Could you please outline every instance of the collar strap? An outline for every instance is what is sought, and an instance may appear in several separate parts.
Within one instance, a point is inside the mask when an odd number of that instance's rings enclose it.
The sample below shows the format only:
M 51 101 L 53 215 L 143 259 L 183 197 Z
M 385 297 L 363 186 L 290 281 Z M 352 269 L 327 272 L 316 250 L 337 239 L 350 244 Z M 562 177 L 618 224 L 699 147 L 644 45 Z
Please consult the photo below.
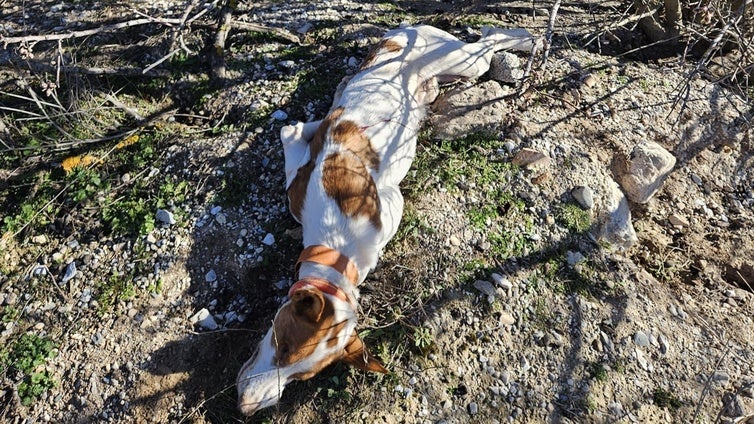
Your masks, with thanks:
M 332 283 L 326 280 L 317 278 L 308 277 L 298 281 L 291 286 L 288 293 L 289 298 L 292 298 L 294 293 L 299 290 L 307 288 L 315 288 L 326 294 L 331 295 L 350 304 L 353 307 L 354 303 L 343 289 Z
M 298 273 L 301 263 L 306 262 L 312 262 L 331 267 L 343 275 L 355 286 L 359 280 L 359 273 L 355 264 L 346 256 L 336 250 L 323 245 L 312 245 L 305 248 L 300 255 L 296 264 L 296 273 Z

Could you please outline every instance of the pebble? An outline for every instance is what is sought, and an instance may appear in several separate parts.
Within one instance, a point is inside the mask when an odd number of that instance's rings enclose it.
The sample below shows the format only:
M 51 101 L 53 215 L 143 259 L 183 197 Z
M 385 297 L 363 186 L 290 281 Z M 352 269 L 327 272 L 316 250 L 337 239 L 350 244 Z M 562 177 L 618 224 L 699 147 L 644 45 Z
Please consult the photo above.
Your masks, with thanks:
M 474 283 L 474 287 L 481 292 L 486 295 L 492 297 L 496 297 L 497 293 L 493 284 L 487 281 L 483 280 L 476 280 Z
M 176 221 L 173 214 L 169 211 L 162 209 L 157 209 L 155 216 L 155 217 L 158 221 L 163 223 L 165 224 L 172 225 L 176 223 Z
M 275 238 L 273 234 L 269 233 L 267 233 L 263 239 L 262 242 L 264 245 L 271 246 L 275 244 Z
M 288 117 L 287 113 L 279 109 L 278 109 L 271 114 L 271 118 L 275 120 L 279 120 L 282 121 L 287 119 Z
M 681 227 L 688 227 L 689 225 L 689 221 L 684 217 L 680 215 L 674 214 L 672 214 L 667 217 L 672 226 Z
M 570 192 L 576 200 L 583 209 L 587 210 L 591 209 L 594 205 L 593 193 L 592 189 L 588 186 L 577 186 Z
M 33 237 L 32 238 L 32 243 L 40 245 L 45 244 L 47 244 L 47 238 L 45 235 L 41 234 Z
M 215 220 L 218 224 L 222 225 L 225 225 L 227 221 L 225 214 L 221 213 L 219 213 L 215 216 Z
M 501 312 L 500 318 L 499 320 L 501 325 L 512 325 L 515 323 L 515 319 L 510 313 L 506 312 Z
M 198 324 L 202 328 L 209 330 L 214 330 L 218 328 L 218 325 L 210 312 L 206 308 L 202 308 L 202 309 L 192 316 L 189 319 L 192 324 Z
M 669 349 L 669 343 L 668 339 L 664 334 L 660 334 L 659 336 L 660 352 L 664 355 L 668 353 Z
M 700 185 L 702 184 L 702 180 L 697 174 L 693 173 L 690 175 L 691 179 L 695 184 Z
M 68 264 L 66 268 L 65 273 L 61 280 L 62 283 L 66 283 L 73 278 L 74 278 L 77 273 L 77 271 L 75 261 L 72 261 L 72 262 Z
M 221 212 L 223 208 L 220 206 L 215 206 L 210 210 L 210 214 L 214 216 Z
M 644 332 L 640 331 L 639 331 L 634 334 L 634 338 L 633 339 L 635 344 L 639 346 L 644 347 L 649 346 L 650 342 L 649 338 Z
M 496 273 L 492 273 L 491 276 L 492 280 L 500 287 L 506 290 L 511 290 L 513 286 L 513 284 L 506 276 Z
M 478 414 L 478 404 L 475 402 L 471 402 L 468 406 L 469 413 L 470 415 L 474 415 Z
M 575 252 L 570 250 L 566 252 L 566 260 L 569 266 L 573 267 L 574 266 L 584 261 L 585 259 L 584 255 L 579 252 Z
M 211 283 L 217 280 L 217 275 L 215 271 L 214 270 L 210 270 L 206 273 L 205 277 L 205 281 L 209 283 Z

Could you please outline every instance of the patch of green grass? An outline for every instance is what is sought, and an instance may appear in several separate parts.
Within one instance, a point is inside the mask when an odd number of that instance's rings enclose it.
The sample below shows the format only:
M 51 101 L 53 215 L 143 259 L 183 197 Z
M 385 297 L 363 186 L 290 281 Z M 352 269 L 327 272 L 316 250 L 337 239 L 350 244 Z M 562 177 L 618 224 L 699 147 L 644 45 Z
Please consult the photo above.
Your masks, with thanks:
M 402 241 L 409 239 L 415 239 L 421 234 L 434 234 L 435 229 L 429 225 L 425 216 L 414 208 L 412 204 L 406 204 L 404 210 L 402 220 L 395 237 L 393 239 L 395 242 Z
M 599 362 L 587 362 L 585 365 L 585 370 L 588 376 L 592 379 L 598 382 L 606 381 L 607 377 L 607 370 L 603 364 Z
M 30 405 L 47 390 L 55 386 L 55 382 L 46 370 L 40 370 L 41 366 L 56 355 L 55 344 L 49 339 L 29 333 L 25 333 L 8 347 L 0 349 L 0 364 L 7 369 L 14 369 L 21 373 L 23 377 L 18 386 L 18 393 L 23 405 Z
M 413 337 L 414 345 L 419 351 L 422 355 L 426 355 L 431 352 L 435 345 L 434 337 L 430 329 L 425 327 L 415 327 L 413 333 Z
M 683 405 L 682 401 L 675 396 L 671 391 L 666 390 L 662 388 L 656 388 L 653 392 L 653 396 L 652 396 L 654 404 L 662 408 L 668 408 L 672 410 L 675 410 L 679 408 Z
M 591 226 L 591 216 L 589 212 L 584 210 L 579 206 L 573 203 L 567 203 L 559 206 L 555 211 L 555 216 L 566 228 L 575 233 L 582 233 L 588 231 Z
M 122 276 L 116 273 L 110 276 L 107 280 L 102 282 L 98 287 L 97 301 L 99 305 L 99 312 L 103 313 L 111 311 L 118 301 L 123 300 L 128 300 L 136 295 L 135 287 L 132 282 L 132 278 L 128 276 Z

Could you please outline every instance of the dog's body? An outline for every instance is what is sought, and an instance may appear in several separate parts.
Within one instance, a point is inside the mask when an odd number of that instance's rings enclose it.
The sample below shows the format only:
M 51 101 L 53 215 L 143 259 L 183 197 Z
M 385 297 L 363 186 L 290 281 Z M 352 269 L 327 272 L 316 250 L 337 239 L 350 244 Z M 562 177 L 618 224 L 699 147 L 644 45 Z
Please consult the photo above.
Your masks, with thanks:
M 369 355 L 355 332 L 358 285 L 376 265 L 380 251 L 395 234 L 403 212 L 403 200 L 399 187 L 414 159 L 417 133 L 427 106 L 436 99 L 439 81 L 479 77 L 488 70 L 493 52 L 509 48 L 530 51 L 534 46 L 532 35 L 523 30 L 484 29 L 480 42 L 467 44 L 441 30 L 426 25 L 389 31 L 368 56 L 361 69 L 336 97 L 325 120 L 284 127 L 281 131 L 285 160 L 286 184 L 292 216 L 302 224 L 304 249 L 297 265 L 299 281 L 289 291 L 290 300 L 280 308 L 270 330 L 260 344 L 257 354 L 245 364 L 238 376 L 239 407 L 245 415 L 277 403 L 284 387 L 291 380 L 309 378 L 331 363 L 340 360 L 366 370 L 386 372 L 380 363 Z

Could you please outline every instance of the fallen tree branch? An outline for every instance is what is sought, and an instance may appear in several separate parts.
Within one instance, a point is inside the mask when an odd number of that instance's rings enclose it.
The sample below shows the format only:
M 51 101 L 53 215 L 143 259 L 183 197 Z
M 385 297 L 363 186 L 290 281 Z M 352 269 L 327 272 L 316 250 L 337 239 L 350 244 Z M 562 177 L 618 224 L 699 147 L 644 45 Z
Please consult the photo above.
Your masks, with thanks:
M 26 60 L 23 64 L 29 69 L 38 72 L 43 72 L 54 73 L 59 69 L 61 73 L 70 74 L 101 75 L 130 76 L 139 76 L 166 77 L 170 76 L 170 72 L 163 70 L 148 69 L 148 72 L 141 68 L 129 67 L 89 67 L 73 65 L 62 65 L 59 67 L 50 65 L 48 60 Z M 0 67 L 18 67 L 20 64 L 11 61 L 7 60 L 0 60 Z
M 114 24 L 106 25 L 96 28 L 60 34 L 30 35 L 28 36 L 8 37 L 0 36 L 0 41 L 6 48 L 10 44 L 58 40 L 86 37 L 100 33 L 105 32 L 148 24 L 157 23 L 165 25 L 181 24 L 181 19 L 166 18 L 162 18 L 158 20 L 153 18 L 143 18 Z
M 232 21 L 231 26 L 235 29 L 265 33 L 290 41 L 294 43 L 301 44 L 299 37 L 281 28 L 270 27 L 241 21 Z
M 620 21 L 610 25 L 595 32 L 586 34 L 582 36 L 582 40 L 589 38 L 597 37 L 602 34 L 606 32 L 614 30 L 623 26 L 630 23 L 633 23 L 642 19 L 653 15 L 659 11 L 660 7 L 655 8 L 640 14 L 635 14 L 628 17 Z M 591 40 L 585 44 L 590 44 L 592 40 Z

